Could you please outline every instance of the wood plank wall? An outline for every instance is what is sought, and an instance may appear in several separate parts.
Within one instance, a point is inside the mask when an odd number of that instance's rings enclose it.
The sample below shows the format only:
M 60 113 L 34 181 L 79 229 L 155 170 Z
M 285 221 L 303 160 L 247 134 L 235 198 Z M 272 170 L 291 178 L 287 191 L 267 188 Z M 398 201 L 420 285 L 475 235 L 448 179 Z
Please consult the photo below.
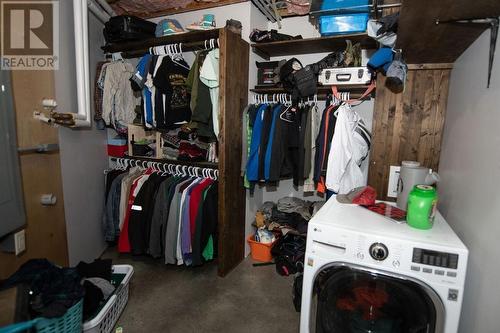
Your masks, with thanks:
M 59 152 L 45 154 L 23 154 L 19 157 L 27 222 L 26 231 L 26 251 L 18 256 L 13 254 L 0 252 L 0 279 L 4 279 L 14 272 L 20 265 L 32 258 L 46 258 L 60 265 L 68 265 L 68 259 L 61 173 Z M 42 98 L 55 98 L 54 75 L 53 71 L 25 71 L 17 70 L 12 72 L 12 88 L 16 118 L 17 142 L 19 147 L 30 147 L 44 143 L 58 143 L 58 130 L 32 118 L 33 111 L 40 108 Z M 41 206 L 40 201 L 40 196 L 46 193 L 53 193 L 57 198 L 57 204 L 53 206 Z
M 402 160 L 412 160 L 419 161 L 423 165 L 438 171 L 441 145 L 447 102 L 449 81 L 451 70 L 447 64 L 440 69 L 429 69 L 425 66 L 412 66 L 408 73 L 406 88 L 403 93 L 395 94 L 385 87 L 385 76 L 378 74 L 377 83 L 377 92 L 374 109 L 373 130 L 373 143 L 371 151 L 368 183 L 375 188 L 379 199 L 386 199 L 390 165 L 400 165 Z

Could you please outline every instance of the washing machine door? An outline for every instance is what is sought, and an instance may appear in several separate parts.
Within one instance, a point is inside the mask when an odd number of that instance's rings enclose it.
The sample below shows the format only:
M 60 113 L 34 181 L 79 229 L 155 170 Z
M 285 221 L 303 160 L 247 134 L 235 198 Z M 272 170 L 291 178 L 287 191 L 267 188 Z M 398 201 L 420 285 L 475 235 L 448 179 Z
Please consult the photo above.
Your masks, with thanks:
M 349 266 L 344 264 L 329 267 L 321 271 L 316 277 L 314 286 L 311 319 L 311 331 L 322 333 L 442 333 L 444 324 L 444 306 L 438 295 L 426 285 L 416 280 L 379 271 L 371 270 L 358 266 Z

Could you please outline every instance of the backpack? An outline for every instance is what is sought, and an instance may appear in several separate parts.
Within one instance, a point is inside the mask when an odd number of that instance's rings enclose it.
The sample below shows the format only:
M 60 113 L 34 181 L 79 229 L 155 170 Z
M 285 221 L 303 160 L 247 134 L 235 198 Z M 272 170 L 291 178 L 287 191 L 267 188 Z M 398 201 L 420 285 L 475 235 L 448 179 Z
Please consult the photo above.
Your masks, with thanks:
M 303 271 L 306 245 L 306 237 L 298 235 L 287 234 L 277 240 L 273 246 L 271 252 L 274 258 L 277 273 L 284 276 L 292 275 Z

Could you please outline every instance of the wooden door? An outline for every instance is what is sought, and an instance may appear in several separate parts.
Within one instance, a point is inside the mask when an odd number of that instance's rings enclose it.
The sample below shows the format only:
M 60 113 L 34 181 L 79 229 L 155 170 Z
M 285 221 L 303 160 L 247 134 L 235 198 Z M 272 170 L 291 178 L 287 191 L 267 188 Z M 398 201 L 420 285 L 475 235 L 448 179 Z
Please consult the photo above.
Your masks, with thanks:
M 219 38 L 220 48 L 220 65 L 219 82 L 220 88 L 219 103 L 220 107 L 219 168 L 219 230 L 218 257 L 218 276 L 224 276 L 239 263 L 244 259 L 245 210 L 245 192 L 240 174 L 241 162 L 241 154 L 242 112 L 248 101 L 248 78 L 249 56 L 249 45 L 236 34 L 226 29 L 221 29 Z
M 60 265 L 68 265 L 68 260 L 65 223 L 60 161 L 59 151 L 45 154 L 29 153 L 19 155 L 24 201 L 27 220 L 26 231 L 26 251 L 19 256 L 7 253 L 0 253 L 0 278 L 6 278 L 18 268 L 22 263 L 32 258 L 46 258 Z M 58 143 L 58 130 L 33 118 L 33 110 L 40 109 L 42 98 L 55 98 L 54 77 L 53 71 L 25 71 L 17 70 L 12 72 L 12 88 L 16 118 L 17 142 L 19 147 L 26 148 L 45 143 Z M 41 206 L 40 201 L 41 194 L 52 193 L 58 198 L 55 206 Z
M 411 64 L 404 93 L 395 94 L 385 87 L 385 76 L 379 75 L 377 81 L 377 92 L 374 110 L 372 138 L 373 143 L 371 151 L 368 184 L 374 187 L 377 191 L 377 199 L 386 199 L 390 165 L 399 166 L 403 160 L 419 161 L 422 165 L 437 171 L 439 166 L 440 151 L 446 110 L 449 81 L 451 70 L 449 64 L 430 64 L 420 66 Z

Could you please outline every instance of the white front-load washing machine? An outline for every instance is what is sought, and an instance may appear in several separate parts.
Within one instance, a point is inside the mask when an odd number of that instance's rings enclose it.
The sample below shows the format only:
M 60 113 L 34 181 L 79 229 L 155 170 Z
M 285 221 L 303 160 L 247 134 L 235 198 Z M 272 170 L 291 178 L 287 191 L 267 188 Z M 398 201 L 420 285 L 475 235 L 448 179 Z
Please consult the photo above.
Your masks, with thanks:
M 468 250 L 439 213 L 436 214 L 433 228 L 428 230 L 413 229 L 405 223 L 400 224 L 360 206 L 340 203 L 333 196 L 309 222 L 303 281 L 300 328 L 301 333 L 313 332 L 352 333 L 356 332 L 389 333 L 456 333 L 458 328 L 463 294 L 468 254 Z

